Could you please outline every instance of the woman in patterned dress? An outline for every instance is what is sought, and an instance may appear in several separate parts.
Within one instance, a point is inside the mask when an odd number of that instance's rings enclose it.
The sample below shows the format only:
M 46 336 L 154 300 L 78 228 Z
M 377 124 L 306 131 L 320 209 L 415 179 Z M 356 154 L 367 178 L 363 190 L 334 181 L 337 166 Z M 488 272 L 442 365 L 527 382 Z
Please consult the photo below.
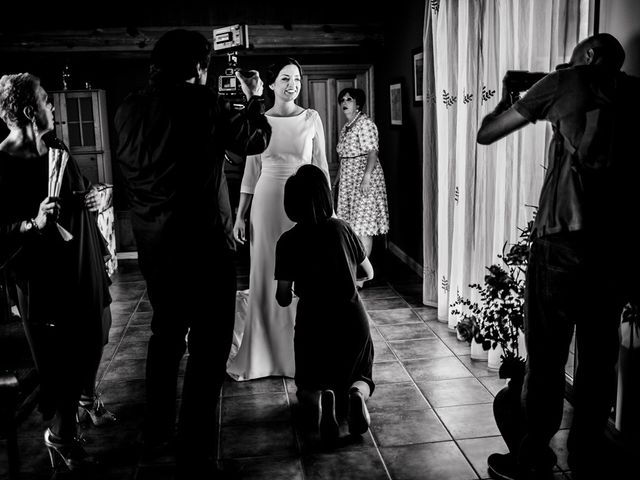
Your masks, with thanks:
M 365 91 L 355 88 L 345 88 L 338 94 L 338 101 L 348 121 L 342 128 L 337 146 L 337 151 L 340 161 L 337 215 L 349 223 L 364 245 L 367 256 L 371 255 L 373 236 L 387 233 L 389 229 L 389 221 L 386 189 L 384 175 L 378 157 L 378 131 L 376 125 L 362 110 L 366 100 Z M 357 286 L 362 287 L 362 281 Z

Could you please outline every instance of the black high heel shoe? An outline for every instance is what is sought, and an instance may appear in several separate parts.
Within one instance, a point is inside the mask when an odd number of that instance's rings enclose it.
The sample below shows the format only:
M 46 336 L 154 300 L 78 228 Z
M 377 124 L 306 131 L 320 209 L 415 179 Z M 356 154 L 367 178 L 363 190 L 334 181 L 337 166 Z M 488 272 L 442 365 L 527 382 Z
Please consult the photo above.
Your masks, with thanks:
M 63 464 L 71 471 L 91 467 L 94 463 L 93 457 L 89 456 L 83 447 L 81 438 L 75 437 L 70 441 L 65 441 L 52 433 L 49 427 L 44 434 L 44 442 L 49 454 L 52 468 L 56 469 Z

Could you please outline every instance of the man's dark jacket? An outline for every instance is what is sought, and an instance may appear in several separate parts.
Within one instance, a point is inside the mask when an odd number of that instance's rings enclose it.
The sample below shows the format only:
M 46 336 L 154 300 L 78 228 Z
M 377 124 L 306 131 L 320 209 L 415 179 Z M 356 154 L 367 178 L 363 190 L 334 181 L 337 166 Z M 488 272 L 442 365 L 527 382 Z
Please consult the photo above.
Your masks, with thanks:
M 185 248 L 198 240 L 205 240 L 210 248 L 234 248 L 232 233 L 232 218 L 226 181 L 223 170 L 225 151 L 229 150 L 241 155 L 261 153 L 267 147 L 271 134 L 270 126 L 263 114 L 263 106 L 260 99 L 252 98 L 244 110 L 235 110 L 222 98 L 207 87 L 183 82 L 170 84 L 152 83 L 142 92 L 129 95 L 116 112 L 115 123 L 118 139 L 117 160 L 126 186 L 136 241 L 165 251 L 169 248 Z

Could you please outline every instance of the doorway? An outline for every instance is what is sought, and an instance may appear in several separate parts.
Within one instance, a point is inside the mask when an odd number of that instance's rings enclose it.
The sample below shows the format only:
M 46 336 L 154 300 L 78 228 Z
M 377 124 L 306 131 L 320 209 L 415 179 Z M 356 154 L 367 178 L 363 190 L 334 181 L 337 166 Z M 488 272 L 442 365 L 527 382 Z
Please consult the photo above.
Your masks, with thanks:
M 331 180 L 333 183 L 338 172 L 339 164 L 336 148 L 339 134 L 346 120 L 338 104 L 337 95 L 343 88 L 352 87 L 360 88 L 365 92 L 366 98 L 365 112 L 375 121 L 374 115 L 373 80 L 373 66 L 369 64 L 357 64 L 353 65 L 305 65 L 304 70 L 300 100 L 300 106 L 307 108 L 312 108 L 319 113 L 325 132 L 326 152 Z

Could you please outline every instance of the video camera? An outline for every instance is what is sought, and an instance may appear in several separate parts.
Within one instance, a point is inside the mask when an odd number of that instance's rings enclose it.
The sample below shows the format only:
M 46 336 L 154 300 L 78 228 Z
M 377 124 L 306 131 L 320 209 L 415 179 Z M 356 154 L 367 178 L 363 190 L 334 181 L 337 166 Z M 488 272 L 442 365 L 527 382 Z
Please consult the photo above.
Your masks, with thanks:
M 238 50 L 249 48 L 248 33 L 248 25 L 236 24 L 230 26 L 219 28 L 213 30 L 213 48 L 215 52 L 222 52 L 227 54 L 227 67 L 224 71 L 224 74 L 218 77 L 218 93 L 231 102 L 234 109 L 241 109 L 245 107 L 247 100 L 241 88 L 240 81 L 235 77 L 235 72 L 239 71 L 245 76 L 249 77 L 252 73 L 244 72 L 238 68 Z
M 547 72 L 532 72 L 521 70 L 510 70 L 505 73 L 504 85 L 508 92 L 512 104 L 520 98 L 520 94 L 528 89 L 545 76 L 547 75 Z

